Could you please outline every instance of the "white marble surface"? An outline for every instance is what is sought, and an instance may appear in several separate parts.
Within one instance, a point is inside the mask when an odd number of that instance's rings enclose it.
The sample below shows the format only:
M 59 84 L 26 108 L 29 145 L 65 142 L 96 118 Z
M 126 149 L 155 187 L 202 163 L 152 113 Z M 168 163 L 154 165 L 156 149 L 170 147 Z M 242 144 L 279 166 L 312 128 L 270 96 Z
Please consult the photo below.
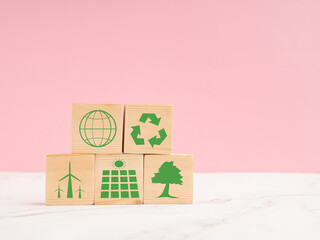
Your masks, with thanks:
M 195 174 L 194 205 L 160 205 L 118 206 L 44 206 L 45 178 L 44 173 L 0 173 L 0 240 L 21 239 L 60 239 L 149 239 L 179 239 L 252 240 L 278 239 L 283 240 L 320 240 L 320 175 L 314 174 L 283 174 L 259 173 Z

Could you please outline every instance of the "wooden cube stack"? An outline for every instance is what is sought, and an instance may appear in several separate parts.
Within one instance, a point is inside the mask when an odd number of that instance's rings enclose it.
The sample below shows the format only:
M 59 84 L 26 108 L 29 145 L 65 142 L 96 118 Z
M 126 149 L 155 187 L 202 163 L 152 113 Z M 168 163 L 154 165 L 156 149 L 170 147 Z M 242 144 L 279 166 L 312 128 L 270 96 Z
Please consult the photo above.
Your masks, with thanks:
M 80 205 L 91 204 L 104 205 L 127 204 L 184 204 L 193 202 L 193 155 L 172 155 L 172 124 L 173 110 L 171 105 L 133 104 L 126 104 L 124 110 L 124 118 L 121 104 L 72 104 L 72 154 L 53 154 L 47 155 L 46 174 L 46 205 Z

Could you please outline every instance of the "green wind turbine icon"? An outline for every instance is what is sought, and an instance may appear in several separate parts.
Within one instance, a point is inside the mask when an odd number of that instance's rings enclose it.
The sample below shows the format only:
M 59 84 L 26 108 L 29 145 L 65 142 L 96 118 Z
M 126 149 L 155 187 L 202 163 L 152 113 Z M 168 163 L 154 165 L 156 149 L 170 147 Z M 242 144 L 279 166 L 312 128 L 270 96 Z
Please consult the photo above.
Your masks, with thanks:
M 68 174 L 59 180 L 59 182 L 68 177 L 68 185 L 67 194 L 67 198 L 73 198 L 72 183 L 72 177 L 81 182 L 81 180 L 76 177 L 75 176 L 71 174 L 71 164 L 69 160 L 69 174 Z
M 81 185 L 79 185 L 79 189 L 74 192 L 79 192 L 79 194 L 78 198 L 81 198 L 81 192 L 85 192 L 85 191 L 81 189 Z
M 55 190 L 55 192 L 58 191 L 58 198 L 61 198 L 60 192 L 63 191 L 61 192 L 65 192 L 61 189 L 60 188 L 60 183 L 58 186 L 58 189 Z

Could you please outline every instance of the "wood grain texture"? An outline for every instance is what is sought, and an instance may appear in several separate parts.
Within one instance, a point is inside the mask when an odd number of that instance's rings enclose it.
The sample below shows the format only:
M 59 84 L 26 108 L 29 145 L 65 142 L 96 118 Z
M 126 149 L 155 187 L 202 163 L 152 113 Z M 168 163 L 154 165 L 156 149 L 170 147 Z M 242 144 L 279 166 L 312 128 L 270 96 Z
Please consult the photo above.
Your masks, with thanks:
M 125 104 L 125 113 L 124 146 L 124 153 L 136 153 L 159 154 L 170 154 L 172 151 L 172 131 L 173 109 L 172 105 L 166 105 L 144 104 Z M 150 118 L 144 123 L 138 121 L 143 113 L 152 113 L 156 114 L 157 118 L 161 118 L 158 126 L 154 124 L 150 123 Z M 131 135 L 132 131 L 133 131 L 132 127 L 140 125 L 141 131 L 141 135 L 139 135 L 140 138 L 144 138 L 144 145 L 136 145 Z M 160 145 L 155 145 L 152 147 L 148 140 L 156 136 L 159 137 L 159 130 L 165 129 L 167 136 L 164 140 Z
M 100 205 L 109 205 L 132 204 L 143 204 L 143 155 L 124 154 L 112 155 L 102 155 L 98 154 L 100 155 L 96 155 L 95 174 L 95 204 Z M 115 198 L 111 198 L 111 192 L 119 192 L 119 197 Z M 122 167 L 116 167 L 116 161 L 121 160 L 124 164 Z M 112 182 L 111 178 L 114 177 L 119 177 L 119 182 Z M 129 198 L 124 198 L 121 194 L 127 192 Z M 121 182 L 121 177 L 127 177 L 128 181 Z M 135 195 L 135 197 L 131 196 L 132 192 L 138 192 L 140 196 Z M 118 171 L 118 175 L 112 175 L 112 170 Z M 136 177 L 136 182 L 130 180 L 130 176 Z M 128 173 L 134 169 L 135 174 L 131 174 Z M 118 188 L 112 191 L 112 185 Z M 107 195 L 102 196 L 102 192 Z M 104 171 L 109 171 L 108 173 L 104 173 Z M 105 180 L 102 180 L 104 176 Z M 137 183 L 137 189 L 135 188 Z
M 86 153 L 105 154 L 109 154 L 122 153 L 123 135 L 123 112 L 121 104 L 84 104 L 74 103 L 72 106 L 72 153 Z M 102 110 L 108 113 L 112 116 L 116 123 L 116 133 L 113 140 L 107 145 L 102 147 L 93 147 L 87 144 L 82 138 L 79 130 L 79 126 L 82 119 L 87 113 L 94 110 Z M 101 131 L 87 131 L 88 135 L 88 138 L 97 137 L 103 137 Z M 101 127 L 105 127 L 102 121 L 95 121 L 93 128 Z M 99 145 L 99 142 L 96 143 Z M 93 135 L 96 134 L 96 136 Z
M 193 155 L 144 155 L 144 204 L 189 204 L 193 202 Z M 159 168 L 166 162 L 171 162 L 172 161 L 174 166 L 181 170 L 180 174 L 182 177 L 182 185 L 178 184 L 169 184 L 169 194 L 173 196 L 177 198 L 162 197 L 158 197 L 164 192 L 165 184 L 157 183 L 152 183 L 152 178 L 159 172 Z M 168 178 L 175 178 L 172 175 Z
M 47 155 L 46 166 L 46 205 L 88 205 L 93 204 L 94 198 L 94 154 L 58 154 L 56 155 Z M 71 174 L 81 180 L 81 182 L 73 178 L 71 179 L 72 183 L 72 188 L 73 198 L 67 198 L 68 188 L 68 177 L 60 181 L 59 180 L 66 176 L 69 172 L 69 161 L 71 168 Z M 83 191 L 80 199 L 78 191 L 80 184 Z M 56 191 L 59 187 L 60 184 L 61 193 L 60 198 L 58 198 L 58 192 Z

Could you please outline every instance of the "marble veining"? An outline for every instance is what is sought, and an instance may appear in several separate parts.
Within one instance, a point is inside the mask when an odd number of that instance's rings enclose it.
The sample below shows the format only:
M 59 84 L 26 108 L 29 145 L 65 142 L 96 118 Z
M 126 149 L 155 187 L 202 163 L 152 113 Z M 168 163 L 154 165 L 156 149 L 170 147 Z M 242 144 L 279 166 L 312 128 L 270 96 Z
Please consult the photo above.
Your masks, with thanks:
M 76 206 L 44 206 L 45 178 L 45 173 L 13 173 L 1 172 L 0 177 L 0 239 L 30 239 L 34 240 L 41 239 L 147 239 L 200 239 L 265 240 L 284 240 L 289 239 L 320 240 L 320 174 L 259 173 L 235 173 L 195 174 L 194 183 L 194 205 L 160 205 Z

